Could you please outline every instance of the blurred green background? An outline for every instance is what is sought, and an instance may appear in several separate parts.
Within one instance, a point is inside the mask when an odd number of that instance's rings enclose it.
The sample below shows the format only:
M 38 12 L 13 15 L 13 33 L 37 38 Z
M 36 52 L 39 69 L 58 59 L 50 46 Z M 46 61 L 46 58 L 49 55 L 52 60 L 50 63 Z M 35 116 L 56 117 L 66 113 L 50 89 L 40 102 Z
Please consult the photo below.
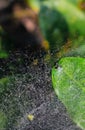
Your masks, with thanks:
M 46 0 L 30 0 L 29 2 L 31 7 L 36 11 L 38 12 L 39 18 L 39 22 L 42 34 L 43 34 L 46 40 L 48 40 L 48 41 L 50 45 L 50 50 L 54 51 L 55 50 L 60 50 L 60 51 L 58 55 L 64 55 L 64 52 L 66 55 L 68 51 L 70 55 L 71 53 L 71 49 L 73 54 L 73 49 L 77 49 L 79 49 L 79 52 L 79 54 L 77 50 L 76 50 L 76 54 L 84 55 L 84 50 L 82 53 L 82 49 L 81 52 L 80 50 L 80 48 L 81 50 L 83 45 L 84 48 L 85 36 L 85 1 L 83 0 Z M 9 49 L 13 47 L 11 41 L 9 41 L 6 37 L 6 40 L 2 38 L 2 36 L 4 33 L 1 27 L 0 29 L 0 57 L 7 57 L 8 54 L 6 53 Z M 69 49 L 70 46 L 70 51 Z M 63 54 L 60 54 L 61 53 Z

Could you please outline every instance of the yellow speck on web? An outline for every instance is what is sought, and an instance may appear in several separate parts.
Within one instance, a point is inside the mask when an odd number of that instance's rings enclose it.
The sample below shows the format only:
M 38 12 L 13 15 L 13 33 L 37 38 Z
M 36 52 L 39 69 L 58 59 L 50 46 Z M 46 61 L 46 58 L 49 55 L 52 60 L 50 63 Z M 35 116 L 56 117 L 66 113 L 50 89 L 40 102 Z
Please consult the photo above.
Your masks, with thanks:
M 27 116 L 28 120 L 33 121 L 34 117 L 34 115 L 30 114 Z
M 38 63 L 38 59 L 36 59 L 33 61 L 33 65 L 37 65 Z

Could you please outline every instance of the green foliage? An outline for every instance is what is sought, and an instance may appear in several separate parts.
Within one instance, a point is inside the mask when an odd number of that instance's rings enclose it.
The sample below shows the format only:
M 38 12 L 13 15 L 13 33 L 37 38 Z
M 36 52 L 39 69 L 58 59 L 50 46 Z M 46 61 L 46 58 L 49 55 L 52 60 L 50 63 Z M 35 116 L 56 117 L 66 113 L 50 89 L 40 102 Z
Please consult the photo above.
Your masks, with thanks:
M 77 6 L 79 2 L 83 1 L 81 0 L 65 0 L 68 1 Z
M 45 5 L 41 5 L 41 7 L 39 17 L 40 26 L 43 33 L 46 39 L 49 41 L 50 45 L 50 49 L 56 49 L 62 46 L 66 41 L 68 37 L 69 33 L 68 25 L 62 14 L 58 11 L 52 8 L 50 8 Z
M 39 0 L 27 0 L 27 3 L 30 4 L 31 7 L 35 9 L 33 10 L 39 11 L 40 5 L 40 4 Z
M 9 81 L 10 81 L 8 77 L 0 79 L 0 95 L 7 90 L 7 85 Z
M 5 114 L 6 113 L 2 113 L 4 112 L 0 110 L 0 129 L 3 130 L 5 129 L 7 122 L 7 118 Z
M 53 86 L 57 95 L 58 95 L 59 99 L 63 102 L 67 109 L 69 114 L 70 114 L 70 116 L 77 124 L 79 126 L 83 129 L 85 129 L 85 60 L 84 58 L 74 57 L 70 57 L 66 58 L 62 58 L 59 62 L 59 67 L 57 69 L 55 68 L 52 69 L 52 78 Z
M 7 58 L 8 56 L 8 55 L 5 51 L 1 50 L 0 53 L 0 58 Z
M 8 56 L 7 52 L 5 51 L 6 47 L 5 49 L 4 46 L 6 43 L 8 47 L 7 41 L 5 41 L 4 45 L 2 41 L 3 30 L 0 26 L 0 58 L 7 58 Z
M 80 0 L 71 1 L 65 0 L 49 0 L 51 1 L 46 0 L 41 2 L 39 17 L 39 21 L 41 29 L 45 37 L 49 42 L 50 46 L 50 50 L 54 50 L 53 51 L 57 50 L 61 51 L 64 44 L 65 45 L 67 42 L 69 38 L 71 42 L 70 48 L 72 49 L 68 50 L 67 51 L 67 45 L 66 45 L 66 49 L 64 48 L 64 53 L 62 53 L 61 57 L 65 55 L 80 56 L 84 56 L 84 48 L 82 52 L 82 45 L 84 45 L 85 41 L 85 28 L 84 30 L 85 24 L 85 16 L 83 12 L 78 8 L 78 2 L 79 4 Z M 80 41 L 81 37 L 83 40 Z
M 84 26 L 85 28 L 85 16 L 83 12 L 78 9 L 75 5 L 68 1 L 64 0 L 57 1 L 53 0 L 54 1 L 48 2 L 49 1 L 43 2 L 45 6 L 49 7 L 49 8 L 58 10 L 64 17 L 66 20 L 69 27 L 70 32 L 73 37 L 76 33 L 77 33 L 81 35 L 85 35 Z

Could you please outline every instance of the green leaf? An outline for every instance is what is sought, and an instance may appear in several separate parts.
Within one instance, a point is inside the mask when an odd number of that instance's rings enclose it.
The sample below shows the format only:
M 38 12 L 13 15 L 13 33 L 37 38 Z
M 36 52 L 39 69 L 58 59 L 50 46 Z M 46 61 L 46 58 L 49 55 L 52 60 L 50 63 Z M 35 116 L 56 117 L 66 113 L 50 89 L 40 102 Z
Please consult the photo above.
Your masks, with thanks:
M 85 35 L 85 27 L 84 29 L 85 25 L 85 15 L 82 11 L 78 9 L 79 8 L 74 5 L 74 4 L 67 0 L 55 0 L 57 1 L 53 0 L 49 0 L 51 1 L 45 0 L 47 1 L 43 2 L 45 6 L 49 7 L 48 8 L 57 10 L 63 15 L 66 20 L 68 24 L 69 29 L 72 36 L 74 36 L 75 33 L 76 35 L 76 33 L 81 35 Z
M 84 58 L 76 57 L 68 57 L 66 58 L 62 58 L 59 62 L 59 66 L 56 70 L 55 66 L 52 70 L 52 80 L 54 89 L 59 98 L 63 103 L 67 109 L 68 112 L 70 116 L 77 125 L 81 127 L 81 128 L 85 130 L 85 60 Z

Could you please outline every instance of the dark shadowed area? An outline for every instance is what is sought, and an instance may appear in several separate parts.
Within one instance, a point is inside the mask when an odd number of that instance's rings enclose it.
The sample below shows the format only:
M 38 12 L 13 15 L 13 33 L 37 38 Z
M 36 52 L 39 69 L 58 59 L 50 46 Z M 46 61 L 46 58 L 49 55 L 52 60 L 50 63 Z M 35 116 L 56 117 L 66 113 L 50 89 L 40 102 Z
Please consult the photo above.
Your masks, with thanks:
M 71 120 L 68 115 L 65 108 L 61 102 L 60 102 L 56 96 L 52 87 L 51 76 L 51 65 L 45 62 L 44 61 L 41 53 L 40 55 L 39 53 L 38 58 L 39 62 L 36 64 L 33 62 L 30 63 L 29 55 L 25 53 L 23 55 L 22 51 L 20 52 L 21 51 L 17 52 L 13 55 L 13 53 L 11 54 L 9 59 L 7 60 L 1 61 L 2 66 L 2 70 L 4 70 L 3 77 L 5 76 L 4 74 L 8 75 L 8 77 L 11 73 L 12 71 L 11 79 L 11 83 L 7 85 L 9 86 L 7 90 L 4 94 L 1 99 L 0 108 L 4 110 L 2 111 L 5 112 L 7 116 L 7 123 L 6 130 L 80 130 Z M 21 65 L 20 62 L 18 59 L 20 59 L 21 55 L 23 57 L 23 61 Z M 31 118 L 28 118 L 28 115 L 34 116 L 33 117 L 32 121 Z M 34 57 L 35 60 L 35 54 L 32 54 L 32 58 Z M 9 63 L 11 67 L 9 69 Z M 13 73 L 14 71 L 15 73 L 15 74 Z M 8 63 L 8 67 L 7 65 Z

